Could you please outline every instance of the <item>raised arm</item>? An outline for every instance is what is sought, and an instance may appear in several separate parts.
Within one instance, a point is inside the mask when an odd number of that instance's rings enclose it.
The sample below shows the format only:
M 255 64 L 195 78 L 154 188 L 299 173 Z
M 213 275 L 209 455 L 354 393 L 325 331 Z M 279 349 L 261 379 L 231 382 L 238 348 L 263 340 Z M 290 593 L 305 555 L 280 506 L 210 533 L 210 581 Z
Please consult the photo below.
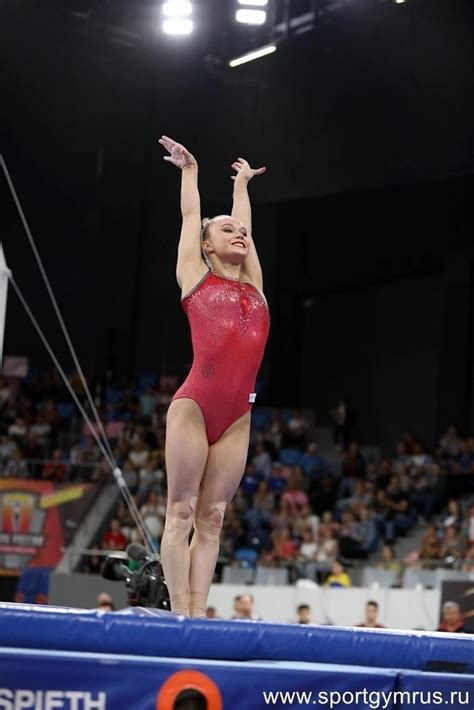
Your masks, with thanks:
M 164 160 L 169 161 L 182 170 L 181 185 L 181 203 L 182 225 L 178 249 L 176 275 L 179 286 L 183 289 L 183 281 L 192 281 L 198 279 L 203 268 L 201 252 L 201 219 L 200 198 L 198 188 L 198 165 L 194 157 L 185 147 L 165 135 L 159 141 L 170 154 L 169 156 L 164 156 Z
M 251 205 L 248 190 L 248 182 L 256 175 L 263 174 L 267 168 L 252 169 L 246 160 L 239 158 L 231 167 L 237 171 L 237 175 L 233 176 L 234 186 L 232 216 L 239 221 L 246 227 L 250 241 L 250 247 L 248 255 L 242 267 L 243 271 L 251 282 L 259 289 L 263 291 L 263 278 L 262 271 L 252 234 L 252 218 Z

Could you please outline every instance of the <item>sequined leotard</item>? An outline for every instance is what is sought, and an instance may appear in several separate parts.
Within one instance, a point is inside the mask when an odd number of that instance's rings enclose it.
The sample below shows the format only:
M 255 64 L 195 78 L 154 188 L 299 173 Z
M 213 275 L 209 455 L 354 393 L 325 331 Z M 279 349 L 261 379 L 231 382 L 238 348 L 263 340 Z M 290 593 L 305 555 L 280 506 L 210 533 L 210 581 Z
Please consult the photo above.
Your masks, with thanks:
M 269 311 L 263 297 L 252 284 L 228 277 L 221 276 L 209 271 L 191 292 L 181 300 L 190 324 L 194 357 L 191 371 L 172 399 L 189 398 L 197 402 L 203 414 L 209 444 L 216 442 L 229 426 L 250 409 L 255 398 L 254 391 L 256 377 L 262 360 L 269 329 Z

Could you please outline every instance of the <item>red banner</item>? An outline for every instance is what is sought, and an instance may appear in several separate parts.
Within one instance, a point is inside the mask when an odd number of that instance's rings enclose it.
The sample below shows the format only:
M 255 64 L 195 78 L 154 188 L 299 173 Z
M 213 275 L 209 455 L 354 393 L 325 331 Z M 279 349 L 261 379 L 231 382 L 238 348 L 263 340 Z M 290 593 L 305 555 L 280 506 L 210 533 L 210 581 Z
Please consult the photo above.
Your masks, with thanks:
M 0 574 L 15 574 L 28 567 L 54 567 L 62 557 L 61 547 L 68 544 L 76 530 L 82 517 L 97 493 L 96 485 L 88 484 L 57 484 L 50 482 L 19 479 L 0 479 Z

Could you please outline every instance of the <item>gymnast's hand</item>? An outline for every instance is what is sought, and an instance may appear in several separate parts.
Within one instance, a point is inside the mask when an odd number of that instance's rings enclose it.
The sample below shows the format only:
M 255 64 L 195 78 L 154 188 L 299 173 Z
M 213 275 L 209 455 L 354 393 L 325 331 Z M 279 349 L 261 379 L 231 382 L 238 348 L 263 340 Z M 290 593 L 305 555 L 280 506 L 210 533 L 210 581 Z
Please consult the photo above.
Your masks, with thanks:
M 164 156 L 164 160 L 170 162 L 182 170 L 193 165 L 197 167 L 197 162 L 193 155 L 183 146 L 183 145 L 164 135 L 159 139 L 159 143 L 171 154 L 168 156 Z
M 237 175 L 230 176 L 233 181 L 240 180 L 244 180 L 248 182 L 250 180 L 256 175 L 260 175 L 266 172 L 266 167 L 262 167 L 258 169 L 252 169 L 247 161 L 242 158 L 238 158 L 231 166 L 237 173 Z

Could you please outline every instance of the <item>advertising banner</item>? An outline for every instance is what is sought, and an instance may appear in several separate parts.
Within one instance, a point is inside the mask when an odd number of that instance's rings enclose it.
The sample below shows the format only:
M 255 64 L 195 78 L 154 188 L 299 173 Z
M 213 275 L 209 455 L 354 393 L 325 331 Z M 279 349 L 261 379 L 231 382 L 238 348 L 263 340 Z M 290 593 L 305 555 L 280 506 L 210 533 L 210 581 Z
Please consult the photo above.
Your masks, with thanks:
M 474 581 L 467 581 L 450 580 L 442 582 L 442 590 L 440 614 L 440 623 L 443 621 L 441 610 L 444 603 L 450 601 L 459 604 L 461 615 L 462 613 L 464 627 L 467 632 L 474 634 Z
M 5 710 L 121 710 L 172 710 L 176 708 L 206 708 L 210 710 L 247 710 L 288 705 L 299 707 L 320 704 L 328 709 L 344 696 L 351 708 L 367 708 L 368 699 L 386 698 L 383 710 L 393 710 L 390 694 L 396 685 L 396 672 L 389 670 L 311 664 L 205 661 L 183 659 L 122 657 L 113 655 L 18 651 L 6 649 L 0 651 L 0 709 Z
M 12 574 L 19 573 L 27 567 L 54 567 L 62 557 L 61 547 L 68 544 L 76 531 L 81 519 L 97 495 L 97 486 L 90 484 L 58 484 L 51 482 L 20 479 L 2 479 L 0 483 L 0 574 Z

